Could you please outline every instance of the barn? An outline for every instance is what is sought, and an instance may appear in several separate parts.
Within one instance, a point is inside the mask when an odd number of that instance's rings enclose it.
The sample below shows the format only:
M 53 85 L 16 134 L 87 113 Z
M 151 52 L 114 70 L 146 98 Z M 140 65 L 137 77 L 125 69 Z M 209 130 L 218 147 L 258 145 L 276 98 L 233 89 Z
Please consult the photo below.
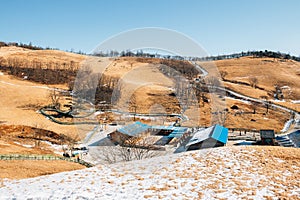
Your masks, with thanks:
M 222 126 L 218 125 L 215 125 L 208 128 L 200 130 L 196 132 L 185 146 L 187 151 L 192 150 L 196 150 L 206 148 L 218 147 L 223 146 L 227 143 L 228 137 L 228 129 Z
M 146 124 L 144 124 L 138 121 L 134 123 L 123 127 L 114 132 L 111 133 L 106 136 L 109 138 L 113 141 L 118 144 L 122 144 L 128 139 L 133 137 L 137 137 L 148 133 L 150 128 L 151 127 Z
M 151 143 L 155 146 L 164 146 L 177 141 L 184 136 L 185 133 L 187 133 L 188 129 L 187 127 L 176 127 L 171 125 L 169 126 L 159 126 L 157 125 L 151 126 L 138 121 L 134 123 L 129 125 L 124 126 L 121 128 L 112 133 L 108 134 L 107 137 L 111 139 L 115 144 L 123 144 L 130 139 L 134 139 L 134 137 L 139 138 L 144 137 L 142 138 L 147 138 L 147 141 Z

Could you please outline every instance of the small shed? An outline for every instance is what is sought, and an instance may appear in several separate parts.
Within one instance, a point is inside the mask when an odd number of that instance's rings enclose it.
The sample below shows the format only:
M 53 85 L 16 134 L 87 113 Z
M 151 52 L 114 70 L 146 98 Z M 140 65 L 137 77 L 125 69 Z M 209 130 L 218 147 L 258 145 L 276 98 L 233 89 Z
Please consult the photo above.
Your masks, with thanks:
M 275 143 L 275 134 L 274 130 L 260 130 L 261 144 L 264 145 L 274 145 Z
M 196 132 L 186 145 L 186 147 L 187 151 L 192 150 L 196 150 L 206 148 L 218 147 L 223 146 L 227 143 L 228 137 L 228 129 L 222 126 L 218 125 L 214 125 L 206 129 Z

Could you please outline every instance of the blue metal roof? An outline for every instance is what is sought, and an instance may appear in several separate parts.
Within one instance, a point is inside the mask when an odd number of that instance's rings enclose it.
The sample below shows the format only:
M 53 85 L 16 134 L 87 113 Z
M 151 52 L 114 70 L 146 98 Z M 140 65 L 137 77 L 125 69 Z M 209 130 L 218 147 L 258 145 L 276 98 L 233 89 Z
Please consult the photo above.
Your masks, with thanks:
M 172 126 L 156 126 L 158 125 L 150 127 L 153 129 L 166 130 L 173 131 L 166 137 L 173 138 L 179 138 L 186 132 L 188 128 L 184 127 L 177 127 L 170 125 Z
M 225 144 L 227 143 L 228 137 L 228 129 L 224 127 L 219 125 L 215 125 L 215 127 L 211 136 L 212 138 Z
M 119 129 L 118 128 L 118 132 L 131 136 L 136 136 L 146 131 L 151 127 L 146 124 L 141 123 L 141 122 L 138 121 L 134 123 L 123 127 Z
M 179 138 L 187 131 L 187 128 L 185 127 L 175 127 L 176 129 L 172 132 L 170 132 L 172 133 L 167 136 L 170 138 L 174 138 L 172 137 Z
M 180 138 L 187 130 L 189 128 L 183 127 L 165 126 L 151 126 L 142 123 L 138 121 L 134 123 L 123 127 L 119 129 L 118 128 L 118 132 L 131 136 L 136 136 L 146 131 L 151 128 L 154 129 L 162 130 L 166 130 L 173 131 L 166 137 L 172 138 L 177 137 L 175 138 Z

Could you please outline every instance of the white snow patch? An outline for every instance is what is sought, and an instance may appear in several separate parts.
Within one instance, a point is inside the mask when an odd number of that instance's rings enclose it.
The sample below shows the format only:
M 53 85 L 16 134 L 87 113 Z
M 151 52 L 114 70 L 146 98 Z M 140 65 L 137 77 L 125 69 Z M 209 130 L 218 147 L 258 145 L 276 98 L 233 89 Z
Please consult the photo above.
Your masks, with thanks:
M 283 100 L 274 99 L 276 100 L 270 100 L 273 102 L 277 102 L 278 103 L 282 102 L 286 102 L 283 98 Z
M 288 86 L 282 86 L 281 89 L 285 89 L 289 90 L 292 89 Z
M 281 131 L 281 132 L 285 132 L 289 130 L 290 127 L 294 121 L 294 119 L 291 119 L 287 121 L 284 126 L 282 130 Z
M 33 148 L 35 146 L 33 145 L 22 144 L 18 142 L 14 142 L 14 143 L 22 146 L 28 148 Z

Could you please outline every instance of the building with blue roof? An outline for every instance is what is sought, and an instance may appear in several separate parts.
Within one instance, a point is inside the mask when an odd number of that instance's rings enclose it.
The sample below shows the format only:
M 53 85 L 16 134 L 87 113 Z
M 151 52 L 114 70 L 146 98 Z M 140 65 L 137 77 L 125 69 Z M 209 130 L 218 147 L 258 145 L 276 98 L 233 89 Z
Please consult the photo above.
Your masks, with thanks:
M 187 151 L 192 150 L 196 150 L 206 148 L 218 147 L 223 146 L 227 143 L 228 137 L 228 129 L 222 126 L 218 125 L 214 125 L 206 129 L 197 131 L 191 138 L 187 144 L 185 145 Z
M 144 137 L 151 136 L 152 138 L 155 137 L 160 136 L 158 137 L 159 139 L 153 144 L 162 146 L 167 144 L 174 139 L 175 140 L 180 138 L 187 132 L 188 128 L 186 127 L 165 126 L 151 126 L 138 121 L 134 123 L 129 125 L 124 126 L 116 131 L 108 135 L 108 137 L 116 143 L 119 144 L 124 144 L 124 142 L 130 138 L 135 137 L 139 137 L 143 136 Z
M 147 132 L 150 127 L 149 125 L 141 123 L 141 122 L 138 121 L 134 123 L 127 126 L 121 127 L 123 128 L 118 129 L 118 132 L 131 136 L 137 136 L 142 133 Z
M 134 137 L 138 137 L 145 133 L 149 132 L 150 126 L 142 123 L 138 121 L 134 123 L 123 127 L 114 132 L 107 135 L 108 137 L 109 138 L 117 144 L 123 144 L 130 138 Z

